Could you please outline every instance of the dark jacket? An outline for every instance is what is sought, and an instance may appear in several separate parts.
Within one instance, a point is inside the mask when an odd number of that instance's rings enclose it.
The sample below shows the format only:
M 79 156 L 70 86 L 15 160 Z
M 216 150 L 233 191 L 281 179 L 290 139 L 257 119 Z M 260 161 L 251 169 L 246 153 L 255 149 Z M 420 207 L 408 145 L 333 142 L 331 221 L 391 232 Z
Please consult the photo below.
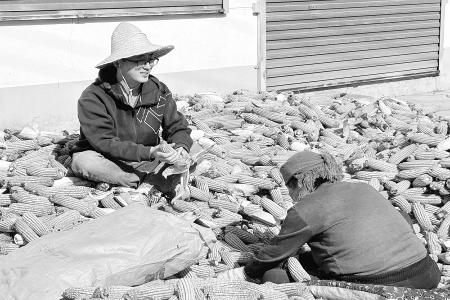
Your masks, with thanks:
M 162 127 L 162 138 L 169 143 L 175 143 L 175 147 L 182 147 L 189 151 L 192 143 L 187 121 L 182 114 L 177 111 L 176 103 L 166 85 L 153 76 L 142 86 L 141 98 L 133 108 L 126 101 L 115 78 L 115 69 L 113 69 L 114 77 L 112 73 L 102 76 L 102 72 L 97 80 L 86 88 L 78 101 L 78 116 L 80 124 L 80 140 L 71 151 L 78 152 L 86 150 L 94 150 L 113 160 L 136 161 L 150 160 L 150 147 L 159 144 L 160 140 L 159 132 Z
M 336 183 L 323 183 L 317 190 L 301 199 L 295 206 L 290 209 L 278 236 L 273 239 L 271 244 L 262 249 L 254 262 L 246 266 L 245 270 L 250 277 L 259 277 L 267 270 L 275 266 L 285 259 L 295 254 L 305 242 L 310 246 L 315 263 L 323 274 L 332 277 L 343 275 L 353 275 L 362 276 L 383 274 L 404 268 L 417 262 L 426 257 L 427 251 L 402 215 L 377 191 L 365 183 L 359 183 L 338 182 Z

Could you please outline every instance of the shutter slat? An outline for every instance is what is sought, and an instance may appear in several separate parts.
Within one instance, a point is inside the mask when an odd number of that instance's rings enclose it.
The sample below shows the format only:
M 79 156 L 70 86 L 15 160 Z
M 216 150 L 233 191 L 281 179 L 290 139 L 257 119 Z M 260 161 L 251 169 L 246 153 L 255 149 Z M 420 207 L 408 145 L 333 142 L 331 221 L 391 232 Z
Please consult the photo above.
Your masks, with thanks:
M 267 14 L 267 22 L 294 20 L 319 19 L 332 18 L 343 18 L 354 17 L 387 15 L 416 13 L 433 12 L 440 12 L 440 3 L 434 4 L 408 5 L 400 6 L 384 7 L 364 8 L 342 9 L 317 10 L 305 11 L 275 12 Z
M 278 58 L 295 57 L 299 57 L 312 55 L 316 55 L 338 53 L 353 51 L 361 51 L 382 49 L 400 47 L 420 45 L 429 45 L 436 44 L 436 48 L 439 41 L 439 36 L 427 36 L 418 38 L 398 39 L 391 40 L 387 43 L 381 43 L 377 41 L 373 42 L 364 42 L 333 45 L 328 45 L 312 47 L 291 48 L 274 50 L 268 51 L 267 55 L 267 59 L 270 60 Z
M 429 20 L 427 21 L 404 22 L 383 24 L 337 27 L 323 28 L 307 30 L 292 30 L 269 32 L 266 35 L 268 41 L 272 40 L 291 39 L 296 38 L 296 39 L 309 37 L 313 36 L 317 37 L 324 36 L 330 36 L 347 35 L 362 34 L 380 32 L 388 32 L 419 29 L 430 28 L 435 28 L 439 26 L 440 20 Z
M 268 69 L 266 70 L 267 78 L 271 78 L 299 74 L 304 74 L 324 72 L 335 70 L 354 69 L 361 69 L 369 67 L 387 65 L 392 64 L 414 62 L 438 59 L 438 52 L 432 52 L 430 53 L 424 53 L 383 57 L 379 58 L 379 57 L 363 59 L 357 59 L 349 61 L 344 61 L 298 66 L 287 67 Z
M 441 0 L 417 0 L 413 1 L 407 0 L 386 0 L 358 1 L 338 0 L 333 1 L 321 1 L 299 2 L 293 2 L 289 1 L 281 4 L 279 3 L 267 3 L 266 10 L 269 13 L 275 12 L 290 11 L 300 11 L 321 10 L 340 9 L 357 8 L 380 7 L 380 6 L 385 7 L 405 5 L 420 4 L 439 4 Z
M 277 90 L 281 91 L 286 90 L 297 90 L 302 91 L 314 89 L 326 88 L 331 86 L 354 85 L 360 83 L 364 83 L 377 82 L 396 79 L 406 79 L 412 77 L 429 77 L 438 75 L 436 67 L 416 69 L 410 69 L 410 65 L 405 66 L 405 69 L 401 68 L 397 64 L 392 70 L 389 66 L 384 69 L 378 69 L 382 73 L 377 73 L 358 76 L 354 76 L 354 73 L 348 73 L 342 72 L 339 74 L 333 74 L 334 77 L 322 80 L 312 81 L 294 84 L 272 85 L 267 87 L 271 90 Z M 345 76 L 343 77 L 336 77 L 337 76 Z
M 430 12 L 428 13 L 413 13 L 405 15 L 401 14 L 397 15 L 371 16 L 363 18 L 358 17 L 329 19 L 285 21 L 281 22 L 269 22 L 266 26 L 266 31 L 268 32 L 282 30 L 304 29 L 325 28 L 339 26 L 353 26 L 358 25 L 379 24 L 399 22 L 434 20 L 439 20 L 440 16 L 439 12 Z
M 266 65 L 268 69 L 293 66 L 297 65 L 300 66 L 313 65 L 324 63 L 344 61 L 359 60 L 370 58 L 379 58 L 402 55 L 419 54 L 425 54 L 432 53 L 437 50 L 438 44 L 428 44 L 428 45 L 394 48 L 389 48 L 377 50 L 361 51 L 354 51 L 343 53 L 336 53 L 324 55 L 313 55 L 301 57 L 281 58 L 267 60 Z M 435 53 L 436 57 L 439 54 Z
M 222 1 L 212 0 L 192 0 L 188 1 L 184 0 L 167 0 L 163 1 L 141 0 L 110 1 L 112 0 L 96 1 L 83 0 L 77 1 L 24 1 L 0 1 L 0 12 L 12 12 L 16 11 L 21 12 L 27 11 L 52 10 L 67 10 L 90 9 L 103 9 L 126 8 L 139 8 L 137 7 L 148 8 L 174 7 L 187 6 L 196 6 L 221 5 Z
M 299 39 L 272 41 L 268 41 L 266 46 L 268 50 L 285 48 L 308 47 L 336 44 L 354 43 L 376 41 L 383 41 L 395 39 L 400 39 L 435 36 L 439 36 L 439 28 L 429 28 L 431 29 L 408 30 L 396 32 L 390 32 L 374 33 L 355 35 L 328 37 L 314 37 Z
M 200 6 L 178 7 L 139 8 L 129 9 L 102 9 L 82 10 L 40 11 L 7 12 L 0 12 L 0 21 L 23 20 L 59 19 L 76 18 L 92 18 L 117 17 L 155 16 L 180 15 L 203 14 L 212 13 L 214 14 L 223 12 L 223 5 L 218 6 Z
M 385 75 L 394 72 L 400 72 L 394 76 L 398 76 L 402 73 L 414 74 L 414 70 L 437 68 L 437 60 L 432 60 L 430 61 L 414 62 L 391 65 L 383 66 L 377 66 L 357 69 L 345 70 L 339 70 L 335 71 L 301 75 L 296 75 L 273 78 L 268 86 L 268 87 L 292 84 L 301 85 L 299 84 L 307 85 L 311 82 L 330 80 L 334 85 L 337 78 L 354 78 L 359 76 L 363 76 L 379 74 L 381 78 L 384 76 L 389 77 L 395 75 L 391 74 L 389 76 Z

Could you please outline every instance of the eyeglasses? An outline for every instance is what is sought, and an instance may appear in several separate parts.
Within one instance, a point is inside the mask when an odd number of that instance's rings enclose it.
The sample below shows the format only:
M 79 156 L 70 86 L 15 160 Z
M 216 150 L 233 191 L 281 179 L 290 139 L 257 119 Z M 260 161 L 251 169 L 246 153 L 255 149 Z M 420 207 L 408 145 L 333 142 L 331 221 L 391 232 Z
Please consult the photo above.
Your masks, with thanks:
M 124 60 L 136 63 L 138 67 L 140 67 L 146 65 L 147 63 L 152 67 L 158 64 L 159 60 L 158 58 L 155 59 L 147 57 L 130 57 L 132 58 L 128 58 L 124 59 Z

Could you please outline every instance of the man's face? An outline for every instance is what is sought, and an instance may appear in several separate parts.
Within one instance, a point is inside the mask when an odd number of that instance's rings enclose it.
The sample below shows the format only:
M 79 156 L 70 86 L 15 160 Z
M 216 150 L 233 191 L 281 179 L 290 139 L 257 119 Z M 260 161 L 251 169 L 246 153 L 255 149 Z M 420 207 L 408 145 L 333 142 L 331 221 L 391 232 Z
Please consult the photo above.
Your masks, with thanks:
M 139 83 L 144 83 L 148 81 L 150 73 L 153 67 L 157 64 L 158 60 L 155 60 L 148 56 L 143 55 L 139 56 L 136 56 L 120 60 L 120 69 L 123 75 L 129 84 L 133 85 Z
M 301 197 L 303 197 L 311 193 L 303 187 L 298 185 L 298 180 L 294 178 L 292 178 L 286 185 L 289 191 L 289 194 L 293 201 L 299 201 Z
M 297 181 L 295 178 L 290 179 L 286 185 L 288 189 L 290 197 L 295 201 L 297 201 L 300 193 L 300 189 L 298 188 Z

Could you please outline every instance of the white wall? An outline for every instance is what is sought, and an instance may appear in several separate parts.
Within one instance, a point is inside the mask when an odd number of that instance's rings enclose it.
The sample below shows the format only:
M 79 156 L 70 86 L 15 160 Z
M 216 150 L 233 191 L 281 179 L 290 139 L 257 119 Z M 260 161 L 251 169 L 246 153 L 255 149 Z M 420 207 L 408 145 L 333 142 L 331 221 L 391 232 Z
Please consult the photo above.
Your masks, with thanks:
M 97 72 L 94 65 L 110 54 L 110 35 L 119 22 L 104 20 L 82 23 L 75 21 L 50 21 L 32 24 L 16 22 L 11 25 L 0 26 L 0 56 L 1 60 L 0 77 L 0 88 L 88 80 L 95 78 Z M 216 16 L 192 18 L 175 17 L 162 19 L 153 17 L 124 20 L 129 21 L 141 28 L 153 43 L 175 45 L 175 50 L 161 60 L 159 65 L 154 69 L 155 74 L 162 73 L 256 65 L 256 18 L 251 15 L 252 0 L 229 0 L 229 13 L 225 16 Z

